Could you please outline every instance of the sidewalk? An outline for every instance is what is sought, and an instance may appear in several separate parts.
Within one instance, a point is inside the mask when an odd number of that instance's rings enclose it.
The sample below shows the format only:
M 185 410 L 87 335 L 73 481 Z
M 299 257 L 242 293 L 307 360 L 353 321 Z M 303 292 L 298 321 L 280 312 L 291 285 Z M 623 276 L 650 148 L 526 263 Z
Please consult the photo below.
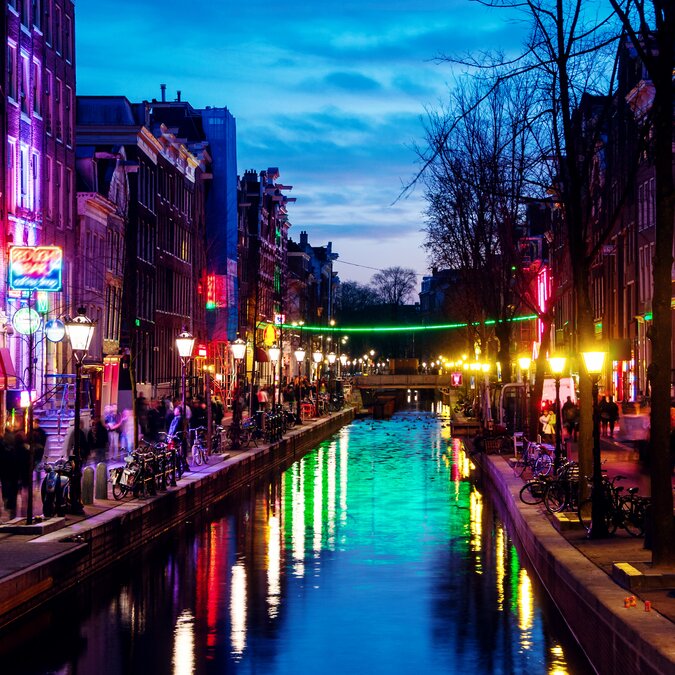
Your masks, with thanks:
M 647 575 L 651 574 L 651 551 L 644 548 L 644 537 L 640 538 L 631 537 L 624 529 L 618 529 L 616 533 L 607 539 L 591 540 L 587 538 L 585 530 L 580 526 L 570 529 L 555 527 L 564 538 L 590 561 L 616 581 L 612 575 L 614 563 L 628 563 L 633 567 Z M 601 454 L 604 469 L 610 478 L 620 475 L 624 477 L 619 483 L 625 487 L 638 486 L 640 495 L 650 495 L 650 484 L 649 469 L 640 461 L 638 452 L 632 443 L 623 441 L 620 431 L 614 438 L 601 437 Z M 653 609 L 675 624 L 675 568 L 662 581 L 668 587 L 656 590 L 626 590 L 626 596 L 635 595 L 638 599 L 638 608 L 643 611 L 644 601 L 649 600 Z M 578 443 L 568 443 L 569 459 L 578 459 Z M 548 513 L 542 504 L 526 508 L 537 509 L 549 519 L 554 527 L 554 517 Z M 507 456 L 502 456 L 503 460 L 508 461 Z M 675 481 L 671 479 L 675 488 Z

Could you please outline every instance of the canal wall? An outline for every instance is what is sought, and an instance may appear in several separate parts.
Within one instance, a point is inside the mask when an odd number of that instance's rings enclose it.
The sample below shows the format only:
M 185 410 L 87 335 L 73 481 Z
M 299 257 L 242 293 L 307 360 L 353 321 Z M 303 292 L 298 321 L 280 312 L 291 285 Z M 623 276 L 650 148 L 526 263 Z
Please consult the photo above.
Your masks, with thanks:
M 338 413 L 307 423 L 290 431 L 285 438 L 268 446 L 245 450 L 224 461 L 202 467 L 199 471 L 186 473 L 176 487 L 148 499 L 120 502 L 96 514 L 57 530 L 28 540 L 22 535 L 14 536 L 0 543 L 5 554 L 13 555 L 16 569 L 0 577 L 0 629 L 133 553 L 154 540 L 207 510 L 211 505 L 277 468 L 303 455 L 355 418 L 353 408 L 348 408 Z
M 623 606 L 627 591 L 619 586 L 601 569 L 565 539 L 539 509 L 523 504 L 519 498 L 522 480 L 516 477 L 503 456 L 474 455 L 483 470 L 483 476 L 489 482 L 491 494 L 499 512 L 520 552 L 524 553 L 584 652 L 597 672 L 611 674 L 663 674 L 675 672 L 675 628 L 669 620 L 656 612 L 645 612 L 639 609 L 628 610 Z

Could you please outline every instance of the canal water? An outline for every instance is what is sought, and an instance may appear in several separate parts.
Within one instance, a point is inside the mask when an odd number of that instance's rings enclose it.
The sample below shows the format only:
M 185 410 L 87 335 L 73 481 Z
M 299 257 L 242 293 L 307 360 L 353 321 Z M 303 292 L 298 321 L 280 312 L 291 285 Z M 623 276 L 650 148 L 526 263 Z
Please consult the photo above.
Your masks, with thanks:
M 357 420 L 285 470 L 253 486 L 213 510 L 200 522 L 191 524 L 112 572 L 83 585 L 78 593 L 58 600 L 54 605 L 0 637 L 1 672 L 114 675 L 132 673 L 354 674 L 521 673 L 584 673 L 590 671 L 558 615 L 524 565 L 488 497 L 476 486 L 470 461 L 442 414 L 409 410 L 388 421 Z

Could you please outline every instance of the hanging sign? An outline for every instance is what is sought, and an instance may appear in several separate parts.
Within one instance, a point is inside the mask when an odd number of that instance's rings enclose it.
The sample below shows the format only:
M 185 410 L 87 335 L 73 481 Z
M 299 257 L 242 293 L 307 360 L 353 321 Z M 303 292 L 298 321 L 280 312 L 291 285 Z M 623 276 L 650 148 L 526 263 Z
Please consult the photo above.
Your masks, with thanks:
M 263 338 L 265 346 L 269 347 L 276 342 L 277 338 L 277 331 L 273 325 L 269 324 L 265 328 L 263 334 Z
M 63 253 L 61 248 L 56 246 L 29 247 L 25 246 L 12 246 L 9 250 L 9 288 L 13 290 L 41 291 L 56 292 L 61 290 L 62 280 Z
M 41 327 L 41 316 L 32 308 L 25 307 L 16 311 L 12 319 L 12 324 L 17 333 L 24 335 L 33 334 Z
M 58 319 L 52 319 L 45 324 L 45 334 L 47 339 L 52 342 L 57 343 L 61 341 L 65 336 L 65 326 L 63 322 Z

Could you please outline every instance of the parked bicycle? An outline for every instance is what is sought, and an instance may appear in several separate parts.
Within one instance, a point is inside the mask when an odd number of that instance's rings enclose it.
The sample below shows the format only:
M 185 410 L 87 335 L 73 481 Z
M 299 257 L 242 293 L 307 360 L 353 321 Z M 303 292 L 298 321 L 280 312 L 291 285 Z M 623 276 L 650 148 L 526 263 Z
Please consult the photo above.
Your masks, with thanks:
M 550 474 L 553 463 L 550 450 L 541 444 L 523 439 L 523 447 L 521 452 L 513 463 L 512 467 L 515 474 L 520 477 L 530 468 L 533 476 L 541 476 Z
M 208 459 L 207 446 L 205 442 L 205 436 L 206 428 L 202 426 L 190 430 L 191 440 L 191 448 L 190 457 L 192 465 L 200 466 L 208 463 Z
M 611 479 L 603 475 L 601 496 L 605 522 L 608 531 L 611 535 L 620 527 L 626 530 L 628 534 L 635 537 L 643 535 L 649 507 L 651 502 L 649 498 L 637 495 L 638 487 L 631 487 L 624 493 L 624 487 L 616 484 L 626 477 L 618 475 Z M 578 511 L 579 520 L 587 531 L 590 531 L 592 524 L 592 511 L 593 495 L 579 504 Z

